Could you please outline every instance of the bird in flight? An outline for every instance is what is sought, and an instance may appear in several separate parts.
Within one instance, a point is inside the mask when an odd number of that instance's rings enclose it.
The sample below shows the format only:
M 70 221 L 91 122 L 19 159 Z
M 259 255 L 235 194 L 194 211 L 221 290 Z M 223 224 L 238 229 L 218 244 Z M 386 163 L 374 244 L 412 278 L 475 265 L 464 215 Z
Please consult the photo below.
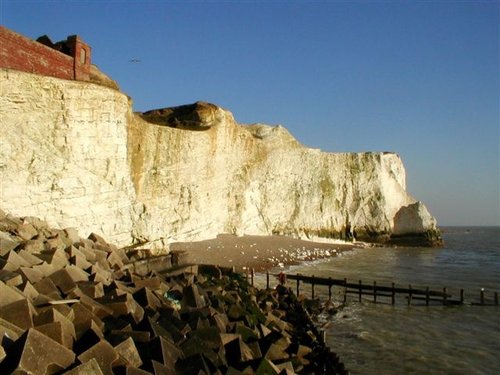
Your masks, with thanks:
M 142 61 L 139 59 L 137 59 L 133 58 L 135 59 L 130 59 L 129 62 L 132 63 L 139 63 Z

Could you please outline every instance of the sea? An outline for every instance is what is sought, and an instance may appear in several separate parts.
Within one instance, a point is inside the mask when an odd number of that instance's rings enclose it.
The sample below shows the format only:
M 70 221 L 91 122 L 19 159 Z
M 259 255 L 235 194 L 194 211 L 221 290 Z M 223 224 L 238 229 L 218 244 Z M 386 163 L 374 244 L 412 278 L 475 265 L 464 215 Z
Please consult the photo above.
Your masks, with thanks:
M 417 374 L 500 374 L 500 306 L 494 306 L 494 291 L 500 292 L 500 227 L 443 227 L 444 246 L 440 248 L 380 247 L 355 249 L 343 253 L 339 256 L 290 267 L 286 272 L 342 279 L 347 278 L 348 282 L 376 283 L 390 286 L 393 281 L 397 286 L 441 290 L 446 287 L 453 299 L 460 299 L 460 289 L 464 289 L 464 305 L 446 306 L 439 304 L 426 305 L 424 301 L 413 301 L 409 307 L 405 297 L 397 297 L 396 304 L 392 305 L 389 297 L 386 303 L 373 304 L 373 299 L 366 295 L 360 304 L 356 295 L 348 295 L 347 304 L 337 314 L 322 316 L 320 322 L 326 330 L 327 344 L 341 359 L 352 375 Z M 316 286 L 315 293 L 323 299 L 328 299 L 328 288 Z M 333 288 L 333 300 L 343 302 L 343 291 L 339 288 Z M 480 289 L 484 290 L 485 302 L 493 304 L 489 306 L 474 305 L 480 302 Z M 302 290 L 306 291 L 309 286 L 303 285 Z

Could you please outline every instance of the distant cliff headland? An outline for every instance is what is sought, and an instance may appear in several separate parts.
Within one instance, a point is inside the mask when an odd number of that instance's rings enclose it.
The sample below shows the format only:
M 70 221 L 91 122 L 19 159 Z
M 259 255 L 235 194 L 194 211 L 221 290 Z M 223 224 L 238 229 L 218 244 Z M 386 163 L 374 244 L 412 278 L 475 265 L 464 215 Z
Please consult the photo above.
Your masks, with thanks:
M 264 235 L 278 234 L 310 239 L 355 239 L 373 242 L 406 243 L 434 245 L 439 243 L 439 231 L 433 218 L 422 203 L 417 201 L 406 192 L 404 167 L 399 156 L 393 153 L 327 153 L 304 147 L 283 127 L 260 124 L 239 125 L 228 110 L 204 102 L 134 114 L 130 99 L 118 89 L 116 84 L 91 64 L 91 48 L 75 36 L 55 44 L 45 37 L 34 42 L 0 26 L 0 115 L 1 133 L 0 163 L 1 179 L 0 208 L 14 215 L 40 217 L 58 227 L 78 227 L 81 232 L 95 232 L 122 246 L 145 242 L 162 249 L 170 242 L 206 239 L 221 233 Z

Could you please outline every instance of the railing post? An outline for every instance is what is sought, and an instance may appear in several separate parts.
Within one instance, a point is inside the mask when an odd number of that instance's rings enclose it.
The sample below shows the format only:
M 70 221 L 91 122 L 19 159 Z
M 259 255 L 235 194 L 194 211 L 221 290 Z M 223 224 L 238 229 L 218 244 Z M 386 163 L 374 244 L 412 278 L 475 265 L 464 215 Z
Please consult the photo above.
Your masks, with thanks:
M 392 301 L 392 305 L 395 305 L 395 284 L 396 283 L 392 282 L 392 295 L 391 297 Z
M 460 304 L 464 304 L 464 289 L 460 289 Z
M 331 292 L 332 285 L 332 280 L 330 276 L 329 279 L 328 291 L 329 295 L 329 301 L 331 301 L 332 297 L 332 290 Z
M 483 305 L 484 305 L 484 288 L 481 288 L 480 293 L 480 304 Z
M 446 305 L 447 303 L 447 289 L 445 286 L 443 289 L 443 305 Z
M 429 306 L 429 287 L 426 287 L 426 306 Z
M 412 296 L 412 287 L 410 283 L 409 288 L 408 302 L 408 306 L 412 305 L 411 304 Z
M 362 280 L 359 280 L 359 291 L 358 289 L 359 297 L 359 302 L 361 302 L 362 298 Z
M 297 276 L 296 285 L 296 295 L 298 298 L 300 291 L 300 273 L 297 273 L 296 276 Z
M 314 300 L 315 296 L 315 288 L 314 277 L 316 276 L 312 275 L 311 285 L 312 293 L 312 300 Z
M 270 288 L 269 275 L 269 271 L 266 271 L 266 289 L 269 290 Z
M 347 278 L 344 278 L 344 305 L 347 301 Z
M 373 284 L 373 293 L 374 303 L 378 302 L 377 301 L 376 285 L 376 281 L 374 281 Z
M 320 336 L 323 343 L 326 343 L 326 330 L 320 330 Z
M 254 280 L 255 272 L 254 268 L 251 268 L 251 285 L 253 288 L 254 284 Z

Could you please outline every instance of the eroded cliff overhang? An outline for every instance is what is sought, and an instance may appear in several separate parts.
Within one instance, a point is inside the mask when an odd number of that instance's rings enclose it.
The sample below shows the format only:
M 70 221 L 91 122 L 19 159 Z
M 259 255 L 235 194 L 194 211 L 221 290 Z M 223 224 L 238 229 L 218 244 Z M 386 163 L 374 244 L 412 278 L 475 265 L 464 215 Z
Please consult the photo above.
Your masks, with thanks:
M 196 103 L 147 111 L 142 113 L 138 113 L 139 116 L 146 121 L 154 124 L 159 125 L 188 130 L 199 130 L 197 131 L 207 130 L 216 124 L 216 123 L 222 119 L 218 115 L 219 108 L 215 105 L 207 102 L 198 101 Z

